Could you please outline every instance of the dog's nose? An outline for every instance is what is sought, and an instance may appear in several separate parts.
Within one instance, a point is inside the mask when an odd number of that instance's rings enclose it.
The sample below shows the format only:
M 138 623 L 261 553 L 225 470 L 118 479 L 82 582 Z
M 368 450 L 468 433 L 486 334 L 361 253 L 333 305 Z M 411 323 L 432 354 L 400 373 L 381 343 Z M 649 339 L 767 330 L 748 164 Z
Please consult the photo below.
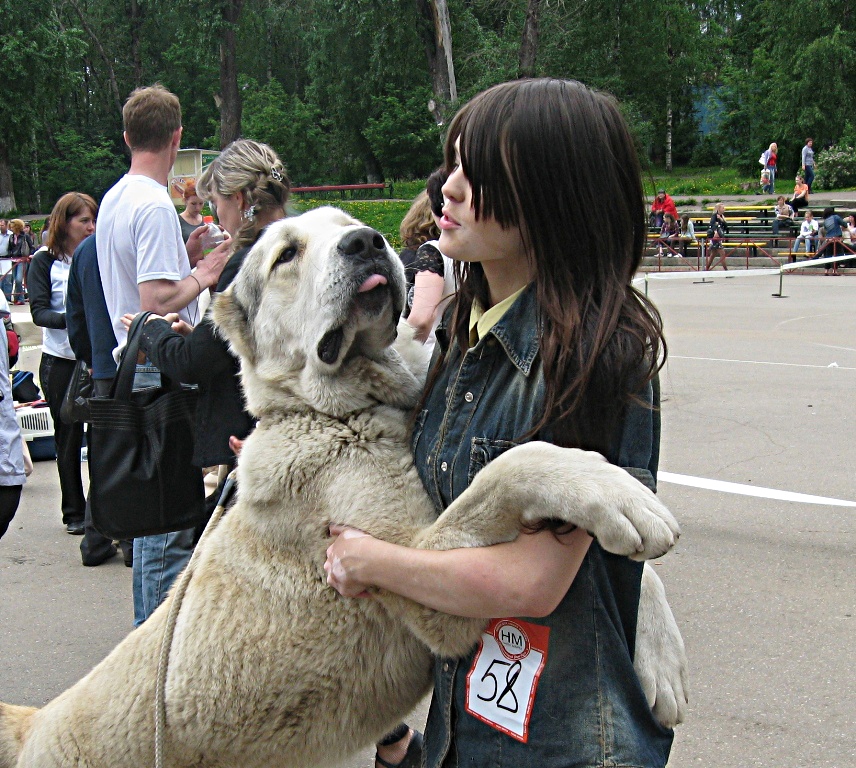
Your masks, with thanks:
M 386 254 L 386 244 L 382 235 L 374 229 L 368 227 L 364 227 L 347 233 L 339 242 L 338 249 L 344 256 L 361 259 L 369 259 Z

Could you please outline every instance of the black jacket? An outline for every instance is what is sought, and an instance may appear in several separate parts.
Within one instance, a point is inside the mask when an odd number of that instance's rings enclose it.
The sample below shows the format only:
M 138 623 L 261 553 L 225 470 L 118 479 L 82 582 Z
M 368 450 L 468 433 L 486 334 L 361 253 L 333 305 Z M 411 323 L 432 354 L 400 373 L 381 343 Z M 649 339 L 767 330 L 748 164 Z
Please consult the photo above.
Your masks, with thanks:
M 51 309 L 52 284 L 50 272 L 55 260 L 51 254 L 45 249 L 40 249 L 33 257 L 27 273 L 27 285 L 31 312 L 33 323 L 37 326 L 54 329 L 66 329 L 66 316 L 64 312 L 58 312 Z
M 8 252 L 7 257 L 11 259 L 17 259 L 24 258 L 23 249 L 25 240 L 29 247 L 27 256 L 32 256 L 35 250 L 33 241 L 30 235 L 26 233 L 19 235 L 11 233 L 8 242 Z
M 209 311 L 189 336 L 185 337 L 173 331 L 167 321 L 157 320 L 146 323 L 143 330 L 140 345 L 155 365 L 170 378 L 189 384 L 198 384 L 200 393 L 196 414 L 196 435 L 193 464 L 202 467 L 234 463 L 235 457 L 228 445 L 230 434 L 242 439 L 248 435 L 254 425 L 254 421 L 244 408 L 244 400 L 239 384 L 239 361 L 230 351 L 225 340 L 217 334 Z M 237 274 L 249 248 L 243 248 L 234 253 L 225 266 L 215 291 L 225 290 Z

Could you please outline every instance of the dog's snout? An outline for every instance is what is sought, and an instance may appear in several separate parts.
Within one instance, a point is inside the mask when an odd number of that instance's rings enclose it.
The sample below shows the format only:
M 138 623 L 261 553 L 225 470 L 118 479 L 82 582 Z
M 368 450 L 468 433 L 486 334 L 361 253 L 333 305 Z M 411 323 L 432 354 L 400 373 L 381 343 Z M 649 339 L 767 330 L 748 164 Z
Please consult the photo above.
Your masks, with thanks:
M 386 243 L 381 234 L 375 230 L 368 227 L 364 227 L 347 233 L 340 242 L 338 248 L 343 255 L 354 258 L 372 258 L 386 253 Z

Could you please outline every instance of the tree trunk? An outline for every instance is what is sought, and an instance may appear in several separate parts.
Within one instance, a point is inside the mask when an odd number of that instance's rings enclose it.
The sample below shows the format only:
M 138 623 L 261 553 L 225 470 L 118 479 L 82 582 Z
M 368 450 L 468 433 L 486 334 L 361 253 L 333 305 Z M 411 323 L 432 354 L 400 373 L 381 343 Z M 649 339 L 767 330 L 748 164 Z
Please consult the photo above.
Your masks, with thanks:
M 244 0 L 225 0 L 222 9 L 222 18 L 225 23 L 221 37 L 220 50 L 220 107 L 221 113 L 220 136 L 220 145 L 223 149 L 230 143 L 241 136 L 242 103 L 237 79 L 236 30 Z
M 432 78 L 433 98 L 428 106 L 437 124 L 441 125 L 445 122 L 447 109 L 458 100 L 453 57 L 450 20 L 446 0 L 415 0 L 417 10 L 421 19 L 419 29 L 424 45 L 429 68 Z
M 667 89 L 666 118 L 666 172 L 672 173 L 672 148 L 673 114 L 672 103 L 673 83 L 675 52 L 671 41 L 669 27 L 669 19 L 667 14 L 666 23 L 666 34 L 669 36 L 667 48 L 667 60 L 668 66 L 666 84 Z
M 17 207 L 15 199 L 9 159 L 8 147 L 4 141 L 0 141 L 0 211 L 5 213 L 15 210 Z
M 80 20 L 82 27 L 93 43 L 107 70 L 107 77 L 111 96 L 116 109 L 121 115 L 123 103 L 119 91 L 115 70 L 112 64 L 112 60 L 105 50 L 100 40 L 88 22 L 84 11 L 77 0 L 72 0 L 72 4 Z M 134 24 L 132 20 L 132 29 L 134 28 Z
M 672 173 L 672 131 L 673 115 L 671 94 L 667 94 L 666 136 L 666 147 L 665 168 L 667 172 Z
M 128 13 L 130 24 L 131 48 L 131 56 L 133 71 L 133 79 L 136 88 L 142 85 L 142 68 L 141 41 L 140 39 L 144 12 L 137 0 L 130 0 Z
M 533 77 L 535 73 L 535 65 L 537 57 L 539 41 L 539 17 L 541 0 L 528 0 L 526 16 L 524 24 L 519 55 L 518 74 L 519 78 Z

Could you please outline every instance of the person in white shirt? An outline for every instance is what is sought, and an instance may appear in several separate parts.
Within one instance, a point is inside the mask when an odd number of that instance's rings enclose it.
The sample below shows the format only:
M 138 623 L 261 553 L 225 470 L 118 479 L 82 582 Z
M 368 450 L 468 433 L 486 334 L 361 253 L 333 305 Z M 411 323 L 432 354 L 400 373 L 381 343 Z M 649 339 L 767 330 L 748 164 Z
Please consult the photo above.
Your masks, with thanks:
M 180 104 L 178 98 L 160 85 L 135 89 L 123 107 L 124 139 L 131 151 L 130 171 L 104 196 L 96 229 L 97 254 L 106 304 L 113 326 L 118 348 L 125 345 L 127 333 L 121 321 L 123 314 L 149 310 L 160 315 L 176 312 L 191 325 L 199 320 L 197 298 L 202 291 L 216 285 L 231 248 L 227 241 L 200 260 L 202 227 L 190 237 L 185 248 L 177 215 L 167 189 L 168 175 L 177 155 L 182 133 Z M 133 543 L 134 623 L 137 627 L 155 610 L 190 557 L 193 545 L 193 529 L 171 533 L 137 538 Z M 190 253 L 197 268 L 191 275 Z M 155 368 L 147 371 L 159 378 Z
M 799 236 L 796 238 L 790 261 L 795 262 L 801 243 L 805 243 L 805 249 L 807 254 L 816 250 L 819 227 L 817 221 L 813 219 L 813 214 L 811 210 L 806 210 L 804 219 L 801 224 Z
M 7 334 L 0 329 L 0 387 L 0 539 L 5 534 L 17 510 L 23 486 L 26 481 L 27 470 L 25 469 L 23 441 L 14 408 L 11 384 L 9 374 L 8 339 Z M 5 297 L 0 293 L 0 317 L 10 317 L 9 306 Z
M 94 231 L 98 206 L 94 199 L 84 193 L 70 192 L 60 197 L 53 209 L 54 225 L 47 245 L 38 249 L 34 255 L 28 271 L 28 286 L 33 323 L 43 328 L 42 354 L 39 369 L 39 382 L 49 406 L 53 421 L 61 495 L 62 522 L 69 534 L 79 535 L 84 534 L 85 498 L 81 475 L 81 451 L 83 439 L 83 423 L 65 424 L 60 417 L 61 404 L 74 372 L 76 360 L 70 345 L 66 325 L 66 295 L 72 255 L 79 244 Z

